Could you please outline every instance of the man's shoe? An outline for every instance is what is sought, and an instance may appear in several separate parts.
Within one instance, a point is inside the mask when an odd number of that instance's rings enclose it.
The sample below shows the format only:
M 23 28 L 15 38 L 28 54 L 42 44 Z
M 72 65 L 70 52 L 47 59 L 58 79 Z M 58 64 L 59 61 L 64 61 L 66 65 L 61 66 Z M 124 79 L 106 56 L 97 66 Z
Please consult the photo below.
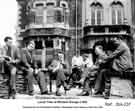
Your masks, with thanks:
M 56 96 L 61 96 L 61 95 L 57 90 L 56 92 Z
M 10 95 L 8 95 L 8 99 L 16 99 L 16 95 L 14 94 Z
M 95 90 L 94 95 L 102 95 L 102 92 L 98 91 L 96 91 Z
M 89 96 L 89 92 L 84 91 L 79 94 L 77 95 L 80 96 Z
M 64 90 L 66 91 L 70 90 L 70 84 L 69 86 L 65 80 L 63 83 Z
M 34 94 L 33 90 L 32 92 L 31 90 L 29 93 L 30 96 L 33 96 Z
M 74 82 L 74 83 L 83 85 L 84 81 L 82 78 L 81 80 L 77 81 Z
M 16 90 L 14 89 L 12 89 L 11 94 L 11 98 L 14 99 L 16 98 Z
M 109 99 L 110 97 L 110 92 L 103 92 L 104 99 Z
M 70 86 L 68 84 L 65 88 L 64 86 L 64 90 L 66 91 L 70 90 Z
M 16 95 L 14 93 L 12 96 L 12 99 L 16 99 Z
M 45 91 L 41 93 L 41 95 L 45 95 L 49 94 L 48 91 Z

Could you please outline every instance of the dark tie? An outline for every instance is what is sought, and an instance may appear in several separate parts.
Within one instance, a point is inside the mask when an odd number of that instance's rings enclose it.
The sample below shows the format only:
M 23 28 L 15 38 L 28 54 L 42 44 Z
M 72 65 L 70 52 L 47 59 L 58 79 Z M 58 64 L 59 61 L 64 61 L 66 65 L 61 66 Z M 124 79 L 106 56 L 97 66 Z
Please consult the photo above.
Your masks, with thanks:
M 11 47 L 8 47 L 7 52 L 7 56 L 11 57 Z

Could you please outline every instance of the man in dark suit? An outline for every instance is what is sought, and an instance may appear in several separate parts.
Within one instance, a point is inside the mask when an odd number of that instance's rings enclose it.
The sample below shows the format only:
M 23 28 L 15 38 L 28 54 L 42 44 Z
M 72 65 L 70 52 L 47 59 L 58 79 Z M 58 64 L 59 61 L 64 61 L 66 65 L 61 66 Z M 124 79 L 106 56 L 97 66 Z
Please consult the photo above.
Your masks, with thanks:
M 21 65 L 24 72 L 25 72 L 28 84 L 28 89 L 29 95 L 33 95 L 33 75 L 34 69 L 36 66 L 36 65 L 33 58 L 32 53 L 32 52 L 35 47 L 35 43 L 33 41 L 29 41 L 27 44 L 26 48 L 23 48 L 21 52 L 21 57 L 22 55 L 21 59 L 22 57 L 21 61 Z
M 113 76 L 117 76 L 120 77 L 124 76 L 122 74 L 124 73 L 121 73 L 129 70 L 133 68 L 132 60 L 131 55 L 130 49 L 129 48 L 125 42 L 121 40 L 121 37 L 115 37 L 111 39 L 110 42 L 114 47 L 115 45 L 115 48 L 112 53 L 107 56 L 104 60 L 106 62 L 112 62 L 112 66 L 109 68 L 103 69 L 101 70 L 99 75 L 98 76 L 100 79 L 100 81 L 96 82 L 95 89 L 96 89 L 98 93 L 102 88 L 98 86 L 102 86 L 100 84 L 104 82 L 105 83 L 104 96 L 107 100 L 108 99 L 110 95 L 110 91 L 111 85 L 110 87 L 111 80 L 109 79 Z
M 9 77 L 9 99 L 11 96 L 14 100 L 15 99 L 16 89 L 16 79 L 17 65 L 20 61 L 20 53 L 18 48 L 12 45 L 12 38 L 10 37 L 5 37 L 5 38 L 4 40 L 6 45 L 3 47 L 4 54 L 3 58 L 4 56 L 5 70 L 6 68 L 5 72 L 6 74 L 10 74 Z

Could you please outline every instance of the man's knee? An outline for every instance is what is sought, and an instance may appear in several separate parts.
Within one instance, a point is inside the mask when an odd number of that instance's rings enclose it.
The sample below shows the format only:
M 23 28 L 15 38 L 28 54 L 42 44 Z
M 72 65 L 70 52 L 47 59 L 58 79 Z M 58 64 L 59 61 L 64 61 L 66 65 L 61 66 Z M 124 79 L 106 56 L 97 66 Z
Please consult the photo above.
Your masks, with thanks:
M 41 70 L 39 73 L 38 71 L 38 76 L 42 78 L 43 76 L 44 78 L 44 74 Z
M 16 75 L 17 70 L 16 67 L 13 67 L 11 70 L 11 75 L 14 75 L 12 76 Z
M 64 70 L 62 69 L 60 69 L 56 72 L 59 74 L 64 74 Z
M 109 70 L 107 69 L 102 69 L 100 72 L 100 74 L 105 75 L 103 74 L 108 74 L 109 72 Z
M 106 80 L 110 78 L 111 74 L 111 73 L 109 69 L 103 69 L 100 73 L 102 77 L 106 79 Z
M 29 70 L 27 72 L 27 76 L 33 76 L 33 71 Z

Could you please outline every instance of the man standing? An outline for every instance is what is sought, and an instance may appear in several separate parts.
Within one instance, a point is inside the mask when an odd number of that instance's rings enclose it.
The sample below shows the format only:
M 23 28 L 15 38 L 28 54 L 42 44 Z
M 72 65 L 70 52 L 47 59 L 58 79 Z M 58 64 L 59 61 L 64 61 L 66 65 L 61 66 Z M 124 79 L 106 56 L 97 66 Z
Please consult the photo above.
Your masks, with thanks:
M 16 79 L 17 65 L 20 61 L 20 53 L 18 48 L 12 45 L 12 38 L 10 37 L 5 37 L 5 38 L 4 40 L 6 45 L 4 47 L 4 53 L 5 57 L 4 55 L 5 60 L 4 58 L 5 63 L 6 75 L 7 73 L 10 74 L 9 77 L 9 99 L 11 96 L 14 100 L 15 99 L 16 89 Z
M 22 55 L 22 59 L 21 64 L 22 68 L 26 75 L 28 86 L 28 94 L 32 96 L 33 94 L 33 75 L 34 69 L 36 66 L 34 59 L 32 55 L 32 52 L 35 47 L 35 43 L 33 41 L 29 41 L 27 44 L 26 48 L 23 48 L 21 52 L 22 52 L 21 55 Z

